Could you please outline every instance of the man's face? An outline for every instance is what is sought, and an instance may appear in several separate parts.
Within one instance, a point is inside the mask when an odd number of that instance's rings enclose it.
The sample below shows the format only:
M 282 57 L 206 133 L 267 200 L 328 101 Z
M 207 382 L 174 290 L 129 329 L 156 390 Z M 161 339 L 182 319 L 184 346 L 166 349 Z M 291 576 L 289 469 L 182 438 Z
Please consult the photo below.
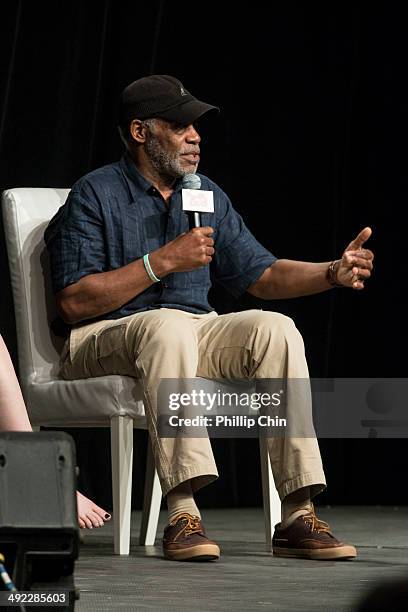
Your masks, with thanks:
M 145 150 L 150 161 L 153 166 L 160 175 L 174 179 L 182 177 L 187 174 L 196 172 L 200 158 L 200 150 L 199 145 L 201 138 L 193 125 L 183 126 L 179 124 L 171 123 L 157 118 L 148 128 L 145 144 Z

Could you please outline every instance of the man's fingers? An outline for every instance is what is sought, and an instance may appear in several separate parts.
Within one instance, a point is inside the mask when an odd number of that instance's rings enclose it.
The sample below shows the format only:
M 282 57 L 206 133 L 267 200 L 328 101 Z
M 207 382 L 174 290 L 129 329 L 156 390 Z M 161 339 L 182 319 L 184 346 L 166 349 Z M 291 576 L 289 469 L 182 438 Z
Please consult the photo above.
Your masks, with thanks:
M 347 265 L 352 265 L 371 270 L 373 269 L 372 259 L 367 259 L 357 256 L 352 256 L 349 252 L 344 255 L 345 262 L 346 260 Z
M 214 231 L 214 229 L 213 228 L 209 226 L 205 226 L 205 227 L 194 228 L 190 231 L 193 233 L 197 233 L 207 236 L 211 235 Z
M 353 267 L 352 270 L 352 274 L 358 279 L 362 279 L 366 280 L 366 279 L 370 278 L 371 274 L 370 270 L 357 267 Z
M 362 246 L 370 237 L 372 233 L 372 231 L 370 227 L 366 227 L 361 231 L 353 241 L 356 245 L 357 250 L 358 249 L 363 247 Z
M 350 256 L 359 257 L 366 259 L 372 260 L 374 259 L 374 255 L 372 251 L 368 249 L 359 249 L 357 250 L 348 250 L 347 249 L 346 254 Z
M 200 240 L 200 244 L 208 246 L 213 246 L 214 244 L 214 240 L 211 238 L 206 237 L 202 237 Z
M 370 249 L 363 248 L 363 244 L 370 238 L 372 231 L 370 227 L 366 227 L 358 234 L 354 240 L 350 242 L 343 255 L 342 261 L 343 271 L 346 272 L 348 268 L 351 272 L 351 285 L 353 289 L 358 290 L 364 289 L 364 281 L 370 278 L 373 267 L 373 263 L 374 255 Z
M 356 250 L 362 248 L 362 246 L 370 237 L 372 233 L 371 227 L 367 227 L 360 231 L 360 232 L 356 237 L 354 240 L 352 240 L 346 250 L 347 251 L 352 250 Z

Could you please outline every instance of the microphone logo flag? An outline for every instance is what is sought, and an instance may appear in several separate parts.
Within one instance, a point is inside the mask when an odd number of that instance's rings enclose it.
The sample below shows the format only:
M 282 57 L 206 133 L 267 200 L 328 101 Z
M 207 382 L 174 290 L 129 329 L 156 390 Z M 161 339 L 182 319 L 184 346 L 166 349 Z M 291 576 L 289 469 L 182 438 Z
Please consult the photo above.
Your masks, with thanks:
M 182 189 L 182 207 L 183 211 L 187 211 L 205 213 L 214 213 L 214 203 L 213 192 L 209 191 L 193 189 Z

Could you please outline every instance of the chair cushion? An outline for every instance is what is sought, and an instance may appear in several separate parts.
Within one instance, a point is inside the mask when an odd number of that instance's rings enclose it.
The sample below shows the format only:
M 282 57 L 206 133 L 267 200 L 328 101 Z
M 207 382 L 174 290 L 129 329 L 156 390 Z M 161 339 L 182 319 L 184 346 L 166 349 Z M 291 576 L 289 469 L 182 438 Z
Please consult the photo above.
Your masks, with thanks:
M 117 375 L 99 377 L 69 381 L 58 379 L 54 379 L 42 381 L 31 381 L 26 388 L 30 419 L 33 425 L 74 427 L 99 426 L 110 426 L 111 417 L 119 415 L 127 415 L 133 418 L 135 426 L 145 428 L 146 424 L 141 385 L 135 378 Z

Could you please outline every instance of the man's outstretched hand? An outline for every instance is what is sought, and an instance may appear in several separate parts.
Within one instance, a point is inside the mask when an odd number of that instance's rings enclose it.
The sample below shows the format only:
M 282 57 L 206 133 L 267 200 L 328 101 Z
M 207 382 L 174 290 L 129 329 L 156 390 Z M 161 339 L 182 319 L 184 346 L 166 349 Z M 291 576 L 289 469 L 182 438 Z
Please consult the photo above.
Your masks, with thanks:
M 364 243 L 370 238 L 372 231 L 370 227 L 365 227 L 350 244 L 346 248 L 341 259 L 336 265 L 336 277 L 339 284 L 358 290 L 364 289 L 364 281 L 370 277 L 373 266 L 374 253 L 370 250 L 363 247 Z

